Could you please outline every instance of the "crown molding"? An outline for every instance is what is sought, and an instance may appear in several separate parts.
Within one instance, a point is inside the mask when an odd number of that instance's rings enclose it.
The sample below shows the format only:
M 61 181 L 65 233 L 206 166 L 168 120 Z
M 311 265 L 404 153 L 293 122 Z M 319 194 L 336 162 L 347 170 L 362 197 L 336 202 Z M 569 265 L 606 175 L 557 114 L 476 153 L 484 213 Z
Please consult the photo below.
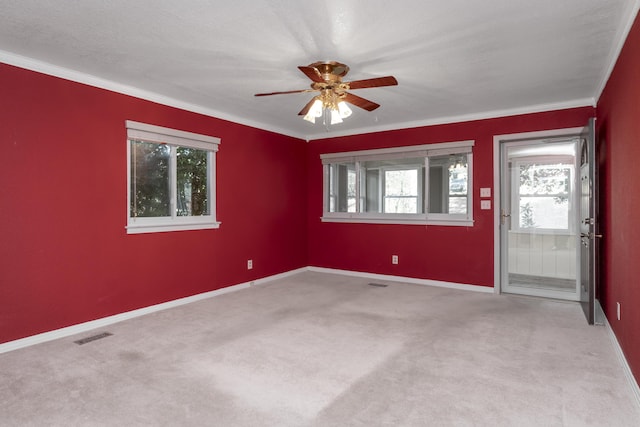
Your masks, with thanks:
M 300 139 L 305 139 L 305 136 L 283 128 L 271 126 L 260 122 L 249 120 L 217 110 L 186 102 L 132 86 L 116 82 L 78 71 L 8 52 L 0 50 L 0 62 L 28 70 L 99 88 L 172 107 L 243 125 Z
M 421 127 L 465 122 L 472 121 L 498 118 L 503 117 L 544 112 L 583 107 L 595 107 L 595 98 L 585 98 L 564 102 L 543 104 L 482 112 L 453 116 L 414 121 L 385 126 L 380 126 L 359 128 L 341 132 L 331 132 L 331 134 L 323 133 L 309 134 L 304 138 L 308 141 L 363 134 Z
M 325 139 L 371 133 L 463 122 L 542 112 L 588 106 L 595 106 L 595 98 L 580 99 L 564 102 L 525 106 L 508 109 L 496 110 L 407 122 L 384 126 L 361 127 L 345 131 L 320 132 L 309 134 L 301 134 L 287 129 L 240 117 L 217 110 L 186 102 L 132 86 L 120 83 L 27 57 L 0 50 L 0 62 L 10 65 L 79 83 L 142 99 L 164 105 L 255 128 L 307 141 Z M 635 1 L 640 4 L 640 0 Z

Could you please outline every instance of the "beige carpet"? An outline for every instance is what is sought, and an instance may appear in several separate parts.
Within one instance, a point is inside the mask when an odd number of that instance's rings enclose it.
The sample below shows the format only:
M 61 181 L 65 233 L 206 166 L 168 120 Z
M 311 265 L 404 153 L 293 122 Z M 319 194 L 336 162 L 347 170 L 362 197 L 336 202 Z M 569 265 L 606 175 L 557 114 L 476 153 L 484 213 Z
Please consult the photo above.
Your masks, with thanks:
M 330 274 L 307 272 L 274 282 L 130 320 L 90 333 L 42 344 L 0 355 L 0 426 L 10 426 L 292 426 L 640 426 L 640 413 L 605 328 L 586 325 L 579 304 L 511 296 L 502 296 L 390 282 L 388 287 L 369 287 L 370 280 Z M 112 335 L 80 346 L 72 341 L 104 331 Z

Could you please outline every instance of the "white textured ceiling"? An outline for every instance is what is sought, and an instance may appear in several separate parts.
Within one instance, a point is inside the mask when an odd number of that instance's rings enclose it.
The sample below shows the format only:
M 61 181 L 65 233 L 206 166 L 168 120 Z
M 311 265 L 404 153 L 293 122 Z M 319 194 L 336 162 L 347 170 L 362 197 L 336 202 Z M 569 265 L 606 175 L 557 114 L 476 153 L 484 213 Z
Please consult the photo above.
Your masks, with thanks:
M 285 134 L 309 139 L 591 104 L 599 94 L 635 14 L 640 0 L 335 0 L 322 1 L 266 0 L 199 1 L 193 0 L 0 0 L 0 62 L 18 65 Z M 354 115 L 327 131 L 322 125 L 305 122 L 296 114 L 313 96 L 308 93 L 255 98 L 255 93 L 309 88 L 309 79 L 296 68 L 321 60 L 337 60 L 352 68 L 345 81 L 392 75 L 398 79 L 398 87 L 359 89 L 353 93 L 382 105 L 372 113 L 353 107 Z

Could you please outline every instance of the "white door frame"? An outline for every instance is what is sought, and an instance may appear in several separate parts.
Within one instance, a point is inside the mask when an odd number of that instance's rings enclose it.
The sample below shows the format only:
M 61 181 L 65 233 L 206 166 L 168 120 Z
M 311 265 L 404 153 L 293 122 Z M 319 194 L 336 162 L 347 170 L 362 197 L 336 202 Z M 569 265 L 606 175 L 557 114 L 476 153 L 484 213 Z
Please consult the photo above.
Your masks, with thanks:
M 493 188 L 494 198 L 493 202 L 494 224 L 494 293 L 498 294 L 502 292 L 501 285 L 501 246 L 500 223 L 501 191 L 501 182 L 500 171 L 501 167 L 500 150 L 500 146 L 501 142 L 535 139 L 541 139 L 563 137 L 578 137 L 585 127 L 580 127 L 528 132 L 498 135 L 494 135 L 493 140 L 493 167 L 494 177 Z

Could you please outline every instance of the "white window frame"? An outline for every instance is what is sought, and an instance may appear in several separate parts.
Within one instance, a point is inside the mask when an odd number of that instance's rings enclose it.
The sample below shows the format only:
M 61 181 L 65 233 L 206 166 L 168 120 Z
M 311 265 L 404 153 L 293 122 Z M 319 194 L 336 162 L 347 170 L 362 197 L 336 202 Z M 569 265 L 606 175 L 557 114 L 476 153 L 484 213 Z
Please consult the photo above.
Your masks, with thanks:
M 218 229 L 221 223 L 216 220 L 216 154 L 221 142 L 220 138 L 203 135 L 128 120 L 126 121 L 127 137 L 127 223 L 126 229 L 127 234 L 133 234 L 206 229 Z M 176 183 L 175 158 L 172 158 L 172 169 L 170 173 L 171 191 L 171 216 L 163 217 L 131 217 L 131 185 L 132 181 L 131 160 L 131 140 L 160 144 L 166 144 L 172 147 L 183 147 L 194 148 L 208 152 L 208 180 L 210 184 L 208 198 L 210 205 L 210 214 L 199 216 L 176 216 Z M 172 157 L 175 157 L 176 150 L 172 149 Z
M 474 140 L 459 141 L 412 146 L 322 154 L 320 156 L 323 166 L 323 215 L 320 221 L 327 222 L 334 222 L 404 224 L 466 226 L 472 226 L 474 222 L 473 217 L 473 152 Z M 420 185 L 424 186 L 424 213 L 414 214 L 396 214 L 372 212 L 363 212 L 363 203 L 356 203 L 356 212 L 329 212 L 329 165 L 339 163 L 355 163 L 356 177 L 356 200 L 361 200 L 361 162 L 372 160 L 387 160 L 403 158 L 418 158 L 424 157 L 425 166 L 424 181 Z M 467 199 L 467 214 L 453 214 L 429 213 L 428 201 L 429 197 L 429 157 L 439 156 L 449 154 L 467 154 L 468 164 Z

